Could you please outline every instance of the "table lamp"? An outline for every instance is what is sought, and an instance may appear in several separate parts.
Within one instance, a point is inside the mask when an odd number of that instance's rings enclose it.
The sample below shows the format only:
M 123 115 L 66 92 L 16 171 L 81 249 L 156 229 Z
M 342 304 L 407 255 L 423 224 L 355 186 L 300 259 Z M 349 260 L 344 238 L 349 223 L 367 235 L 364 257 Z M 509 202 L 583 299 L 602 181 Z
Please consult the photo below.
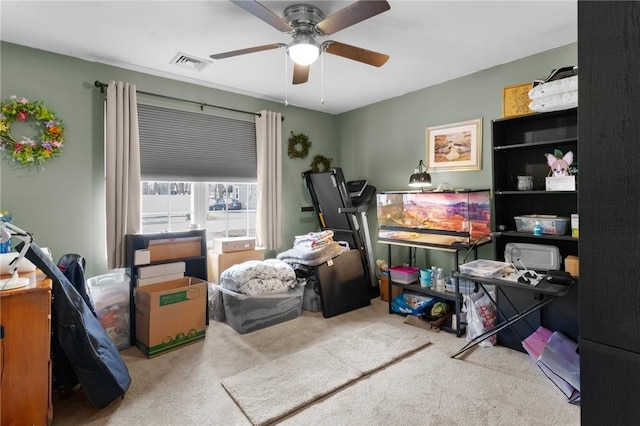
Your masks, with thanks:
M 8 242 L 11 237 L 16 237 L 25 242 L 17 257 L 14 258 L 9 264 L 9 271 L 12 276 L 9 279 L 0 279 L 0 291 L 13 289 L 23 287 L 29 284 L 29 278 L 19 277 L 17 272 L 19 263 L 21 262 L 33 241 L 33 238 L 31 234 L 15 226 L 8 222 L 0 221 L 0 243 Z
M 420 160 L 418 166 L 414 171 L 414 172 L 410 177 L 409 186 L 419 188 L 424 191 L 424 188 L 432 186 L 431 177 L 427 172 L 424 164 L 422 160 Z

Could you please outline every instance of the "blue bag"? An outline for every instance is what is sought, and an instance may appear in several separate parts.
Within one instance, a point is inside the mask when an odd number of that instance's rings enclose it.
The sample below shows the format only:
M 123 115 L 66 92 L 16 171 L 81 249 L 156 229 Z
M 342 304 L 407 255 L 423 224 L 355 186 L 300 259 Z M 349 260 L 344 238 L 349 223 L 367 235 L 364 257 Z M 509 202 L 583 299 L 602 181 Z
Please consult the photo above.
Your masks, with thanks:
M 391 305 L 392 310 L 397 313 L 420 316 L 424 314 L 426 310 L 436 303 L 439 299 L 432 297 L 404 292 L 400 294 L 393 299 Z

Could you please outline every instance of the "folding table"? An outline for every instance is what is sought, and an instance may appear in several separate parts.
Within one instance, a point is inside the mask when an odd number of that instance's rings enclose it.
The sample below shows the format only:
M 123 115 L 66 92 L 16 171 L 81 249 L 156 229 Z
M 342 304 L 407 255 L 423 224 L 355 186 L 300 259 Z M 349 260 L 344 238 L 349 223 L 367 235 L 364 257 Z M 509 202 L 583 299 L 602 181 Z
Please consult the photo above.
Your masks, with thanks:
M 572 279 L 571 284 L 559 284 L 551 282 L 546 278 L 542 279 L 536 286 L 529 284 L 489 277 L 481 277 L 465 274 L 458 272 L 453 272 L 456 289 L 459 285 L 459 280 L 469 280 L 477 283 L 485 292 L 502 315 L 506 319 L 489 330 L 478 336 L 470 341 L 450 358 L 454 358 L 483 341 L 540 309 L 558 298 L 567 294 L 575 283 L 577 279 Z M 540 299 L 527 308 L 522 310 L 517 308 L 510 300 L 502 288 L 515 288 L 534 292 L 540 294 Z M 503 314 L 498 305 L 490 293 L 485 290 L 484 285 L 493 285 L 517 313 L 509 318 Z

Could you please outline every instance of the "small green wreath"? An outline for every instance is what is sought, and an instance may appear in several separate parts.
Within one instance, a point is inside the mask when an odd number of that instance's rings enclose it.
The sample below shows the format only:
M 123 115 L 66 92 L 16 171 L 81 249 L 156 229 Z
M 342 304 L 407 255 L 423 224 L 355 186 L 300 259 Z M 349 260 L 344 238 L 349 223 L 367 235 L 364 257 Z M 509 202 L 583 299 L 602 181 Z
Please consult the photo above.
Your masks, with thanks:
M 0 105 L 0 150 L 21 167 L 39 170 L 47 160 L 60 155 L 63 145 L 65 128 L 62 121 L 57 118 L 55 114 L 44 106 L 42 102 L 29 100 L 23 97 L 14 96 L 8 101 L 3 101 Z M 11 134 L 11 126 L 16 121 L 25 122 L 29 120 L 35 120 L 40 127 L 40 139 L 33 140 L 25 136 L 18 140 Z
M 296 158 L 303 159 L 307 157 L 309 153 L 310 148 L 312 144 L 308 137 L 302 133 L 298 134 L 291 133 L 291 135 L 288 141 L 288 154 L 289 158 L 296 159 Z
M 319 155 L 315 155 L 313 161 L 310 166 L 312 171 L 315 172 L 325 172 L 329 170 L 331 166 L 331 161 L 334 159 Z M 319 166 L 322 165 L 324 169 L 320 170 Z

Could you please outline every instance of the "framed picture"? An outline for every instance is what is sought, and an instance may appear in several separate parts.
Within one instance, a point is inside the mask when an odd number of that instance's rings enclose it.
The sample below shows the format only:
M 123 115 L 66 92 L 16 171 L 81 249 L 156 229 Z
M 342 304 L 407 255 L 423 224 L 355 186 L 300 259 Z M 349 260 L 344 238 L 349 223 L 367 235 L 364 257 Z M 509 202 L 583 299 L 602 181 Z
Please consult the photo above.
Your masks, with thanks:
M 504 118 L 518 116 L 535 112 L 528 107 L 531 101 L 528 94 L 532 87 L 532 83 L 524 83 L 516 85 L 503 87 L 503 106 L 502 117 Z
M 426 128 L 426 139 L 427 167 L 429 172 L 446 171 L 462 171 L 481 170 L 482 140 L 482 118 L 462 122 L 430 127 Z

